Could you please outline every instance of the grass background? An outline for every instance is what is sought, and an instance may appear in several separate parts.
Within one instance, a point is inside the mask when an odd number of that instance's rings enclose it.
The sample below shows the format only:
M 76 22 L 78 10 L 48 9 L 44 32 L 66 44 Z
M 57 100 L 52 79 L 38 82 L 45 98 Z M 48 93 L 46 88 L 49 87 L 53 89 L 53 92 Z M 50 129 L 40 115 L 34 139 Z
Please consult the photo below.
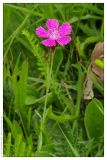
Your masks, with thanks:
M 103 156 L 104 149 L 103 148 L 103 138 L 97 140 L 88 137 L 84 122 L 85 109 L 89 101 L 85 101 L 83 98 L 85 76 L 88 70 L 88 67 L 90 63 L 90 57 L 93 49 L 96 43 L 104 40 L 103 34 L 104 32 L 104 5 L 100 3 L 98 4 L 26 4 L 28 3 L 20 4 L 5 4 L 3 6 L 3 19 L 4 27 L 3 31 L 4 53 L 4 77 L 3 81 L 4 91 L 4 146 L 4 156 L 55 156 Z M 35 28 L 41 25 L 41 26 L 45 27 L 45 22 L 50 18 L 58 19 L 60 23 L 67 22 L 71 23 L 73 28 L 72 38 L 72 42 L 68 45 L 64 47 L 57 47 L 56 50 L 52 69 L 52 73 L 50 76 L 50 61 L 51 49 L 45 47 L 40 44 L 40 39 L 35 34 Z M 103 83 L 97 80 L 94 84 L 95 98 L 96 98 L 103 103 Z

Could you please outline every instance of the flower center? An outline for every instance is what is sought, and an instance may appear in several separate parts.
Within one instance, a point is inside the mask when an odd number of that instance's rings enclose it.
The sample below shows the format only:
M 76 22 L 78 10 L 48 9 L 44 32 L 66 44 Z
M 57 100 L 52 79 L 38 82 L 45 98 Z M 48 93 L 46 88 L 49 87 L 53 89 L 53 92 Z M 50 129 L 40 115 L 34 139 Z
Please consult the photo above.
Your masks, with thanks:
M 59 38 L 60 36 L 58 30 L 54 29 L 50 29 L 48 33 L 49 34 L 49 38 L 55 40 Z

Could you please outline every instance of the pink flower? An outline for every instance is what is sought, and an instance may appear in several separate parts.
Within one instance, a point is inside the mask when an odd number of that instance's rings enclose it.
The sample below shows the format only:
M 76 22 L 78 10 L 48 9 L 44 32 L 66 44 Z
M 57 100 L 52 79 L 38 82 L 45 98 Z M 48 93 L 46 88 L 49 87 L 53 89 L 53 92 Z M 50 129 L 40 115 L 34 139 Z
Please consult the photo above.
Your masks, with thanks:
M 41 42 L 43 45 L 52 47 L 57 45 L 55 44 L 57 43 L 61 45 L 65 45 L 67 44 L 71 41 L 71 37 L 69 35 L 71 34 L 72 30 L 72 26 L 68 23 L 67 22 L 63 23 L 62 24 L 59 28 L 59 24 L 58 20 L 54 19 L 48 19 L 46 23 L 46 28 L 47 26 L 48 30 L 46 30 L 41 26 L 36 29 L 36 34 L 37 36 L 43 38 L 47 38 Z

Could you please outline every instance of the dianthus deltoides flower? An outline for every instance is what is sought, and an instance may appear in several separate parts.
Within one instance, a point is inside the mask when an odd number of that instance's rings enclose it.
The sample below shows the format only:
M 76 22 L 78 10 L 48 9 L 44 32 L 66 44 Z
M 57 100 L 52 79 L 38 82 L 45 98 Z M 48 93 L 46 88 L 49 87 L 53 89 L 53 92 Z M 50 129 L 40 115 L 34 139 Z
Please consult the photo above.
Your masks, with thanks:
M 59 26 L 59 24 L 58 20 L 54 19 L 48 19 L 46 23 L 46 26 L 48 30 L 45 29 L 41 26 L 40 25 L 37 29 L 36 27 L 36 34 L 37 36 L 43 38 L 47 38 L 41 42 L 43 45 L 52 47 L 57 45 L 55 44 L 58 43 L 60 45 L 65 45 L 69 43 L 71 41 L 71 37 L 69 35 L 71 34 L 72 30 L 72 26 L 68 23 L 66 22 L 61 24 L 63 25 Z

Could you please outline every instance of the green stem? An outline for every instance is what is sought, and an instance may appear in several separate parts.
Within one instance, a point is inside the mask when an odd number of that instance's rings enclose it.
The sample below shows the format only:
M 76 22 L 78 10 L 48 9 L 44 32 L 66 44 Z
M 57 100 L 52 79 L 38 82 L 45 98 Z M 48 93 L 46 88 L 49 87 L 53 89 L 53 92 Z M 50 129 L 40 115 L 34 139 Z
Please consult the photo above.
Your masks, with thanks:
M 52 74 L 53 61 L 54 57 L 52 52 L 51 57 L 51 64 L 49 73 L 47 73 L 47 84 L 46 95 L 44 107 L 43 118 L 44 120 L 45 118 L 46 109 L 47 101 L 48 94 L 50 87 L 50 85 Z
M 48 94 L 50 87 L 52 75 L 52 71 L 54 56 L 54 50 L 51 51 L 53 51 L 50 57 L 51 57 L 50 60 L 51 58 L 50 62 L 51 62 L 49 73 L 47 70 L 47 81 L 46 96 L 44 105 L 43 116 L 41 120 L 40 132 L 38 140 L 37 155 L 40 151 L 42 146 L 42 134 L 44 130 L 44 126 L 46 115 L 46 110 L 47 102 Z

